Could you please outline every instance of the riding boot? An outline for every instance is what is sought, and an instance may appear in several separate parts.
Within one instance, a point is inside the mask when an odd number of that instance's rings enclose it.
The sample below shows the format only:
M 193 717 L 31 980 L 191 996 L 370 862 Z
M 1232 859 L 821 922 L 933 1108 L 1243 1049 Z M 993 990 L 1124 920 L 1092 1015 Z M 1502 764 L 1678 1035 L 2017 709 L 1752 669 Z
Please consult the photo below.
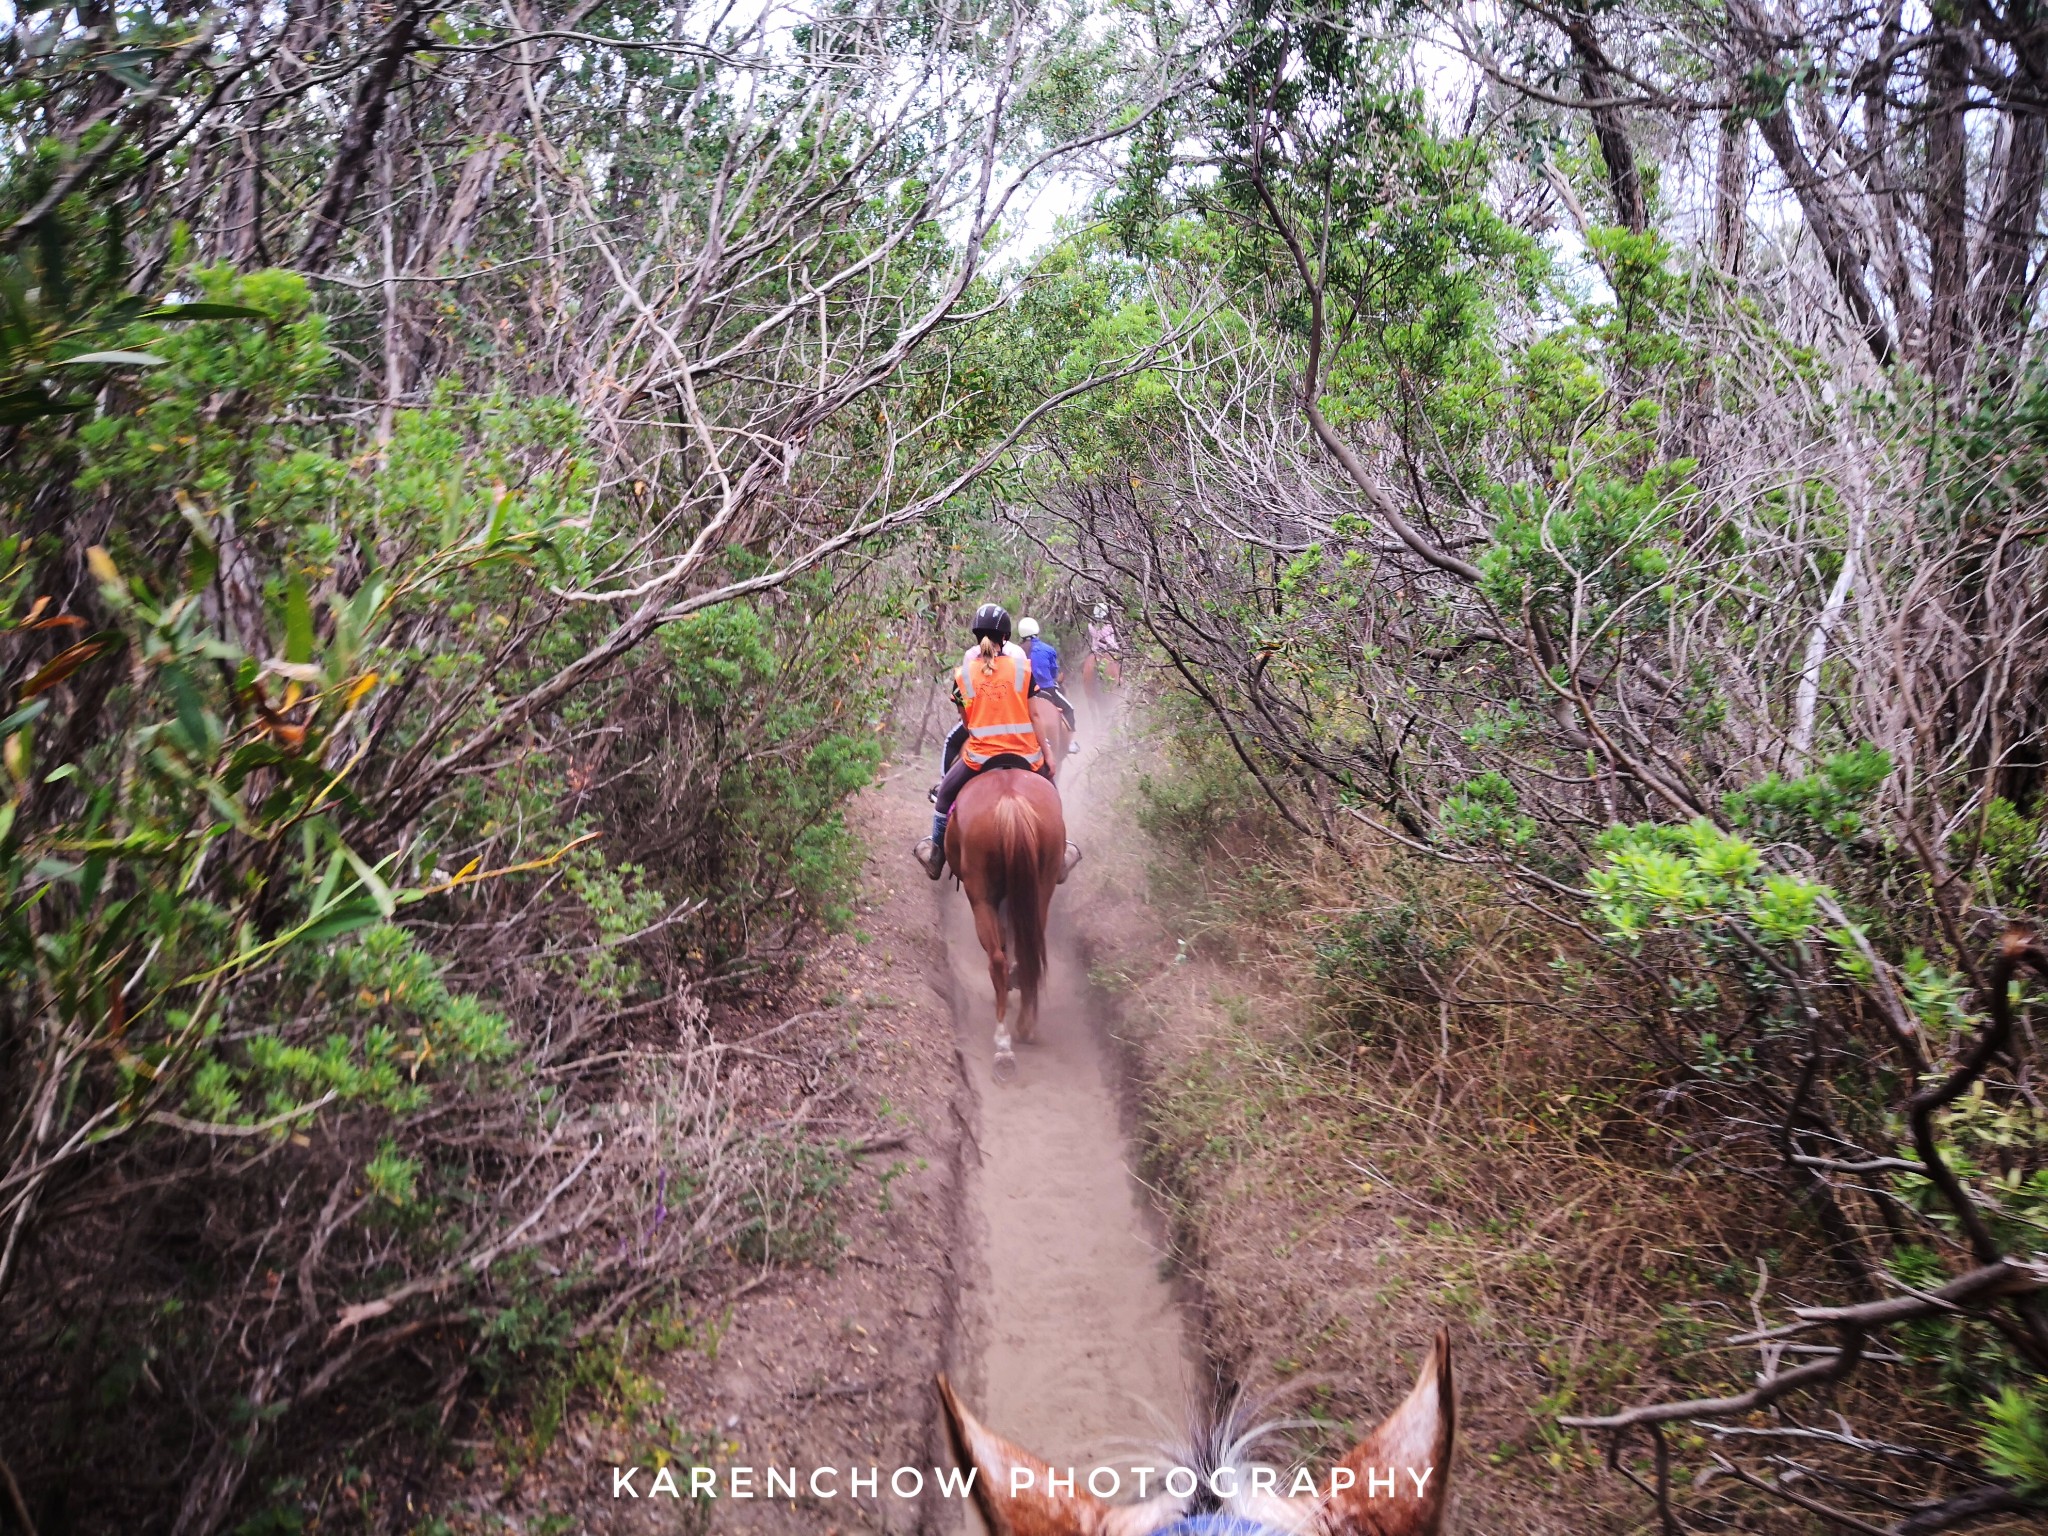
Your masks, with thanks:
M 914 854 L 931 880 L 937 881 L 945 870 L 945 836 L 949 815 L 944 812 L 935 813 L 930 835 L 915 845 Z

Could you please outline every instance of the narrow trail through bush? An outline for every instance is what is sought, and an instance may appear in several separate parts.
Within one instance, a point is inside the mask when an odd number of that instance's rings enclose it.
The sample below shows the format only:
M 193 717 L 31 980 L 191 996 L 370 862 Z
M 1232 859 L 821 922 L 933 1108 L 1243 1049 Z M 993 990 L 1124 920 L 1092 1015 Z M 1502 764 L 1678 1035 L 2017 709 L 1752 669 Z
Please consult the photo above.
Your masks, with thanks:
M 992 999 L 967 904 L 948 880 L 935 901 L 949 960 L 955 1026 L 979 1106 L 979 1164 L 970 1156 L 967 1196 L 977 1253 L 961 1305 L 967 1351 L 978 1362 L 977 1403 L 990 1424 L 1059 1467 L 1115 1463 L 1132 1452 L 1142 1457 L 1180 1418 L 1192 1378 L 1187 1332 L 1166 1271 L 1158 1218 L 1133 1175 L 1110 1064 L 1100 1044 L 1079 937 L 1090 919 L 1078 881 L 1065 887 L 1054 901 L 1049 974 L 1037 1043 L 1020 1047 L 1017 1081 L 999 1086 L 991 1078 Z M 1084 848 L 1098 850 L 1113 831 L 1099 803 L 1108 793 L 1103 759 L 1076 758 L 1062 787 L 1071 825 Z M 907 774 L 901 780 L 915 798 L 921 782 Z

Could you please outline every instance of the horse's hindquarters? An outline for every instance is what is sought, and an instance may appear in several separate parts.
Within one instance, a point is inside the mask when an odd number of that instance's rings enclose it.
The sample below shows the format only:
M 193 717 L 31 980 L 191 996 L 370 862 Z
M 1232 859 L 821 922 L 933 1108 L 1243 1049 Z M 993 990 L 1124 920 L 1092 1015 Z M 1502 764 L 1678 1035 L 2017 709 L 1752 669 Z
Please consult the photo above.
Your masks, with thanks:
M 996 1057 L 999 1070 L 1011 1053 L 1007 998 L 1013 982 L 1019 995 L 1018 1034 L 1027 1041 L 1032 1038 L 1046 956 L 1045 931 L 1051 894 L 1057 883 L 1065 845 L 1064 819 L 1057 791 L 1042 775 L 1023 769 L 990 769 L 976 775 L 959 794 L 949 829 L 948 850 L 973 910 L 977 935 L 987 956 L 996 1015 Z

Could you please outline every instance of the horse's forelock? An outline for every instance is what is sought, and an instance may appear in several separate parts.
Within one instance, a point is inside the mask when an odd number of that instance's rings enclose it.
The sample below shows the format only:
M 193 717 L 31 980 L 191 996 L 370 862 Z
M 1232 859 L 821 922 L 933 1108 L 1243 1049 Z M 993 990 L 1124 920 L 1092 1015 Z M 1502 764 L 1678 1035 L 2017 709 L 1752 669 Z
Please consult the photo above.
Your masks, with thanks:
M 1188 1425 L 1182 1450 L 1186 1464 L 1198 1473 L 1205 1486 L 1213 1472 L 1227 1468 L 1242 1470 L 1252 1463 L 1255 1451 L 1288 1431 L 1315 1427 L 1314 1421 L 1271 1416 L 1271 1398 L 1252 1398 L 1240 1391 L 1226 1400 L 1211 1400 Z
M 1254 1455 L 1261 1446 L 1290 1430 L 1314 1427 L 1312 1421 L 1266 1416 L 1270 1400 L 1250 1398 L 1241 1392 L 1226 1400 L 1216 1397 L 1198 1407 L 1173 1442 L 1160 1448 L 1170 1457 L 1170 1464 L 1190 1469 L 1197 1479 L 1194 1492 L 1186 1499 L 1176 1523 L 1166 1526 L 1154 1536 L 1284 1536 L 1276 1528 L 1228 1509 L 1214 1491 L 1220 1472 L 1233 1474 L 1223 1485 L 1246 1488 L 1252 1466 L 1265 1464 Z

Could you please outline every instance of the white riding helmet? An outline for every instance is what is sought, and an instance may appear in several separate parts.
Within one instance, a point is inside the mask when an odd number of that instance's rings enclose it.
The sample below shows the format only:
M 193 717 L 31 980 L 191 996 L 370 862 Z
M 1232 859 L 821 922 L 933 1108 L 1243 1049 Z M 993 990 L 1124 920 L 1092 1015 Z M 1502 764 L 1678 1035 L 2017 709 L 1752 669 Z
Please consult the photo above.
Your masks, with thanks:
M 1041 631 L 1038 623 L 1034 618 L 1026 617 L 1017 622 L 1016 633 L 1020 640 L 1039 636 Z
M 1107 619 L 1109 614 L 1108 606 L 1104 603 L 1096 603 L 1092 610 L 1092 618 L 1099 622 Z

